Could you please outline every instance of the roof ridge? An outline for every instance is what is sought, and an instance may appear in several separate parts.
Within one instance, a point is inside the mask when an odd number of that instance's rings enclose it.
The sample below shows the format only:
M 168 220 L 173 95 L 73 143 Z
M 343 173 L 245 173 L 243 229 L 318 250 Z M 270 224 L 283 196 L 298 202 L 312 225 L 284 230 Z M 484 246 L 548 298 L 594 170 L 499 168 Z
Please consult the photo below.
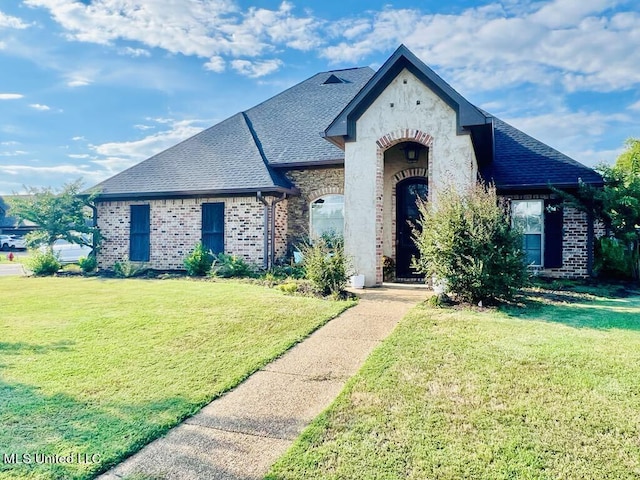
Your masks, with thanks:
M 265 152 L 264 151 L 261 140 L 259 138 L 253 126 L 253 124 L 246 112 L 241 112 L 242 116 L 249 131 L 256 147 L 264 164 L 266 170 L 271 180 L 274 185 L 279 185 L 281 179 L 274 178 L 274 173 L 271 168 Z

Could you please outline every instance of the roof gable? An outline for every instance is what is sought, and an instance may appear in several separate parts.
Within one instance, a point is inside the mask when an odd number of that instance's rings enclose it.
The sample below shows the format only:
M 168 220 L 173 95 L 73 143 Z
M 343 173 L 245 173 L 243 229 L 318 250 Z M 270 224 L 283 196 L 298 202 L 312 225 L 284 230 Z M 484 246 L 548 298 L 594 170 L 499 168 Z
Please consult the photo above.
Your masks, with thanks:
M 406 68 L 451 107 L 456 113 L 458 129 L 474 125 L 482 125 L 487 123 L 487 118 L 481 111 L 470 103 L 402 44 L 326 129 L 324 136 L 341 147 L 348 140 L 354 140 L 356 136 L 356 123 L 359 118 L 372 104 L 380 94 L 398 75 L 402 70 Z

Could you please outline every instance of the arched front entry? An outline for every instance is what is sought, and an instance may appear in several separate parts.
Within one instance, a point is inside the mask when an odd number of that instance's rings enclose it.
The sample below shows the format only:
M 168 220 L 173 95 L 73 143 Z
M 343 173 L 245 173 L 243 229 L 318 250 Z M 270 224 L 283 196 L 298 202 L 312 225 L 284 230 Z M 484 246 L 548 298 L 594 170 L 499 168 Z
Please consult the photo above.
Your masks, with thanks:
M 421 277 L 411 267 L 412 258 L 418 255 L 418 251 L 413 240 L 413 231 L 416 227 L 419 216 L 419 210 L 418 205 L 419 201 L 426 201 L 428 196 L 428 190 L 427 179 L 423 177 L 412 177 L 399 182 L 396 186 L 396 276 L 398 279 L 407 278 L 416 278 Z

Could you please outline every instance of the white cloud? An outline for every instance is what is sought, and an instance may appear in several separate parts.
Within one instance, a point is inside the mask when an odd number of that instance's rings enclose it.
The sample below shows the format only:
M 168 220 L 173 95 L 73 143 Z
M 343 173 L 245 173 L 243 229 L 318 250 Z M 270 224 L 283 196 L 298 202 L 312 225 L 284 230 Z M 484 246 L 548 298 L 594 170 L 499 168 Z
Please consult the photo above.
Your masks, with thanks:
M 156 128 L 155 126 L 142 124 L 138 124 L 134 125 L 134 129 L 135 128 L 143 131 Z
M 217 71 L 221 68 L 220 56 L 241 57 L 256 57 L 275 50 L 276 45 L 306 51 L 320 44 L 321 38 L 318 33 L 318 22 L 312 17 L 295 15 L 291 4 L 285 1 L 275 10 L 252 7 L 243 12 L 233 0 L 183 0 L 179 3 L 172 0 L 155 0 L 151 2 L 124 2 L 120 0 L 104 0 L 87 4 L 60 0 L 25 0 L 26 5 L 48 9 L 54 19 L 66 30 L 68 38 L 79 41 L 108 45 L 120 40 L 139 42 L 149 48 L 160 48 L 172 53 L 197 56 L 208 60 L 206 68 Z
M 278 59 L 269 59 L 271 60 L 258 61 L 238 60 L 234 60 L 230 63 L 234 70 L 243 75 L 253 78 L 258 78 L 267 75 L 276 71 L 281 67 L 282 61 Z
M 123 142 L 111 142 L 98 145 L 91 145 L 92 150 L 98 155 L 91 163 L 101 166 L 106 169 L 105 177 L 127 168 L 200 132 L 203 128 L 196 125 L 200 121 L 192 120 L 185 120 L 157 119 L 157 123 L 166 124 L 169 128 L 138 140 Z
M 41 111 L 46 111 L 50 110 L 50 107 L 46 105 L 42 104 L 34 103 L 36 104 L 30 104 L 29 106 L 34 109 Z
M 76 141 L 84 141 L 87 139 L 83 136 L 75 136 L 71 138 L 73 139 L 71 140 Z
M 489 89 L 529 83 L 558 84 L 570 91 L 579 90 L 613 91 L 634 86 L 640 82 L 640 51 L 637 47 L 640 42 L 640 13 L 633 11 L 621 11 L 612 15 L 611 8 L 618 2 L 614 0 L 596 0 L 585 2 L 570 0 L 555 0 L 543 2 L 529 2 L 514 8 L 497 3 L 465 10 L 458 14 L 426 14 L 416 9 L 395 10 L 388 8 L 372 15 L 368 13 L 339 22 L 331 31 L 333 44 L 322 49 L 322 55 L 334 63 L 355 63 L 375 53 L 386 52 L 401 43 L 405 44 L 429 65 L 439 67 L 455 85 L 475 89 Z
M 81 176 L 96 174 L 90 170 L 90 165 L 82 165 L 78 166 L 74 165 L 63 165 L 45 166 L 15 165 L 0 165 L 0 172 L 9 175 L 36 174 L 57 174 Z
M 213 72 L 220 73 L 224 71 L 226 67 L 226 62 L 221 56 L 215 55 L 210 58 L 209 61 L 204 64 L 205 69 Z
M 69 158 L 76 159 L 85 159 L 90 158 L 90 155 L 88 154 L 69 154 L 67 155 Z
M 126 47 L 120 50 L 121 55 L 126 55 L 134 57 L 150 57 L 151 53 L 147 49 L 127 47 L 129 46 Z
M 3 157 L 11 157 L 20 156 L 28 154 L 28 151 L 16 150 L 14 151 L 0 151 L 0 156 Z M 3 145 L 5 144 L 4 142 Z
M 640 111 L 640 100 L 639 100 L 628 107 L 628 109 L 636 111 Z
M 30 26 L 25 23 L 20 19 L 16 17 L 10 16 L 0 11 L 0 28 L 26 29 Z
M 79 87 L 90 85 L 93 81 L 87 76 L 80 74 L 73 73 L 68 75 L 67 76 L 67 86 L 74 88 Z
M 11 93 L 0 93 L 0 100 L 9 100 L 20 99 L 24 97 L 25 96 L 21 94 Z

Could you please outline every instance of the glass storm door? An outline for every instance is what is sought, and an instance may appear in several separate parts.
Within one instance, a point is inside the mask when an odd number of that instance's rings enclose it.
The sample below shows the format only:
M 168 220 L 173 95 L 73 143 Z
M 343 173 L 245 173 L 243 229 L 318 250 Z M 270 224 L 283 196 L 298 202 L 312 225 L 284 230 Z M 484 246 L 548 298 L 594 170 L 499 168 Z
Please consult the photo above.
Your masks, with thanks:
M 396 276 L 399 278 L 416 278 L 421 276 L 411 269 L 411 261 L 413 256 L 418 256 L 418 251 L 413 240 L 413 229 L 417 227 L 416 221 L 419 217 L 418 201 L 427 199 L 428 188 L 426 178 L 409 178 L 397 184 L 396 191 Z

